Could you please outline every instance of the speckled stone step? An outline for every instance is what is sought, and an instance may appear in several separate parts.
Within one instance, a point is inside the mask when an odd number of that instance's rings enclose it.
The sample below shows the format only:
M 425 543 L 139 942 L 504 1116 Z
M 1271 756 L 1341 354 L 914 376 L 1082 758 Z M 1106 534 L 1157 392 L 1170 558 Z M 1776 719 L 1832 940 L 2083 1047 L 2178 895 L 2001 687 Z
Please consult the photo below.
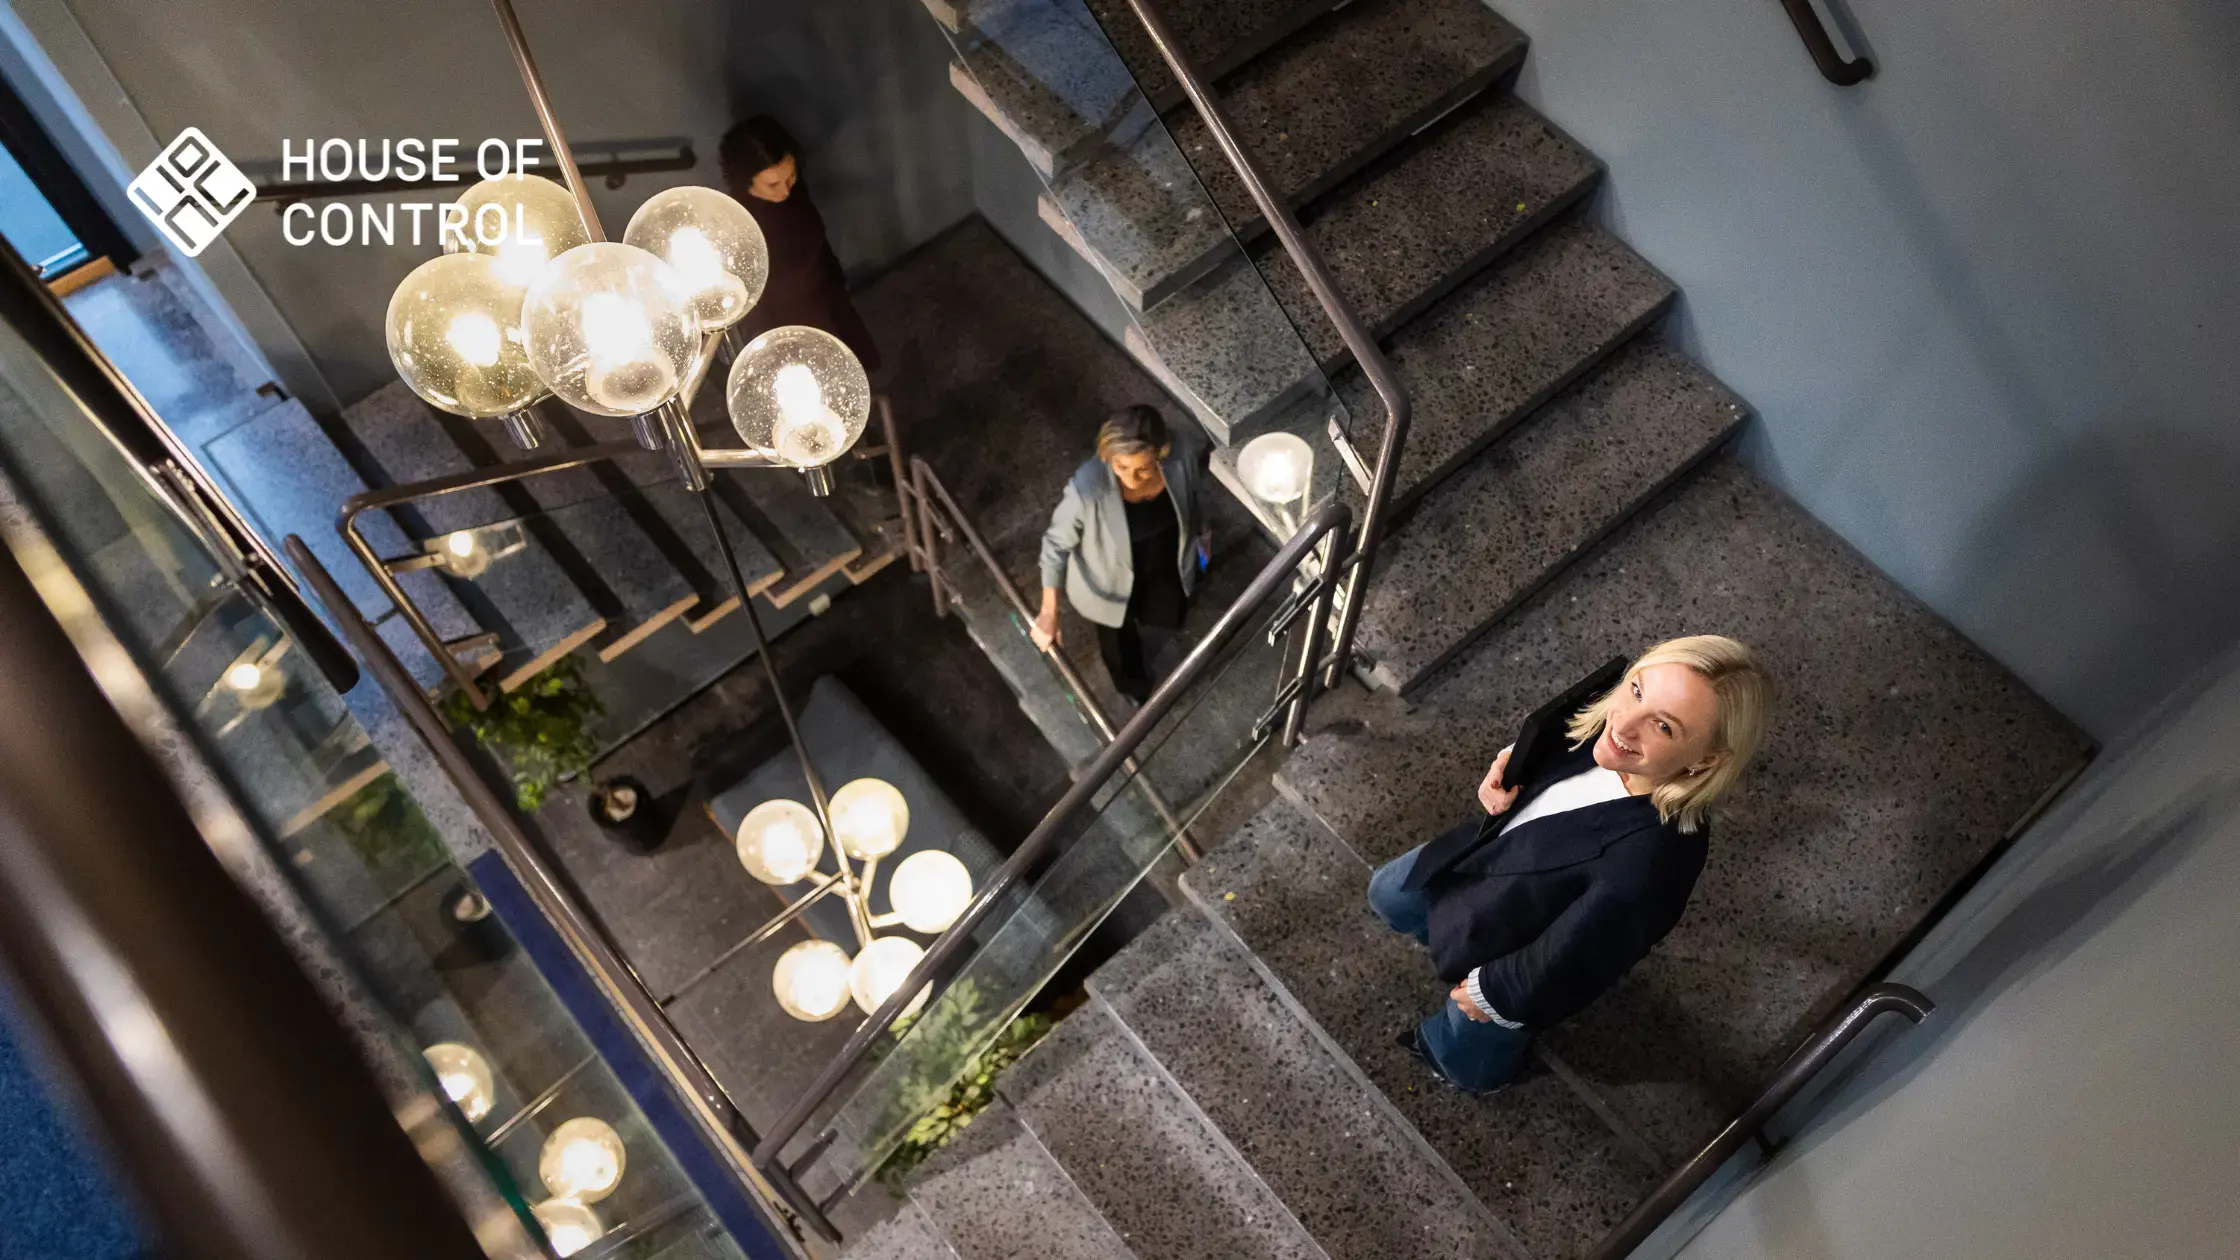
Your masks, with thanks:
M 1158 11 L 1202 78 L 1217 83 L 1323 14 L 1352 1 L 1345 0 L 1159 0 Z M 1173 109 L 1183 100 L 1181 91 L 1144 27 L 1125 0 L 1086 0 L 1087 5 L 1147 96 L 1162 110 Z
M 443 578 L 480 627 L 499 632 L 507 659 L 500 685 L 516 687 L 561 656 L 600 637 L 608 625 L 545 544 L 531 536 L 517 551 L 494 561 L 477 579 Z M 434 415 L 400 380 L 343 410 L 343 423 L 390 484 L 408 483 L 461 471 L 471 466 Z M 516 514 L 493 491 L 477 489 L 423 500 L 389 512 L 408 532 L 429 539 L 512 519 Z
M 1518 1260 L 1517 1241 L 1347 1060 L 1274 988 L 1218 926 L 1200 915 L 1177 911 L 1163 918 L 1093 976 L 1089 985 L 1246 1160 L 1331 1260 L 1385 1260 L 1397 1256 L 1460 1260 Z
M 750 530 L 764 540 L 785 569 L 784 578 L 768 590 L 765 598 L 781 609 L 805 595 L 863 556 L 863 545 L 819 498 L 812 494 L 802 476 L 788 470 L 772 469 L 714 473 L 715 491 Z
M 1476 0 L 1358 0 L 1249 64 L 1221 85 L 1221 95 L 1240 136 L 1278 191 L 1294 204 L 1304 204 L 1331 190 L 1382 154 L 1486 88 L 1523 59 L 1524 37 Z M 1147 311 L 1235 253 L 1230 226 L 1256 232 L 1258 212 L 1195 113 L 1175 113 L 1167 131 L 1155 127 L 1128 143 L 1106 149 L 1052 183 L 1043 216 L 1099 267 L 1125 301 Z
M 980 1113 L 962 1135 L 934 1156 L 913 1178 L 909 1195 L 961 1260 L 1137 1260 L 1133 1253 L 1030 1130 L 999 1100 Z
M 1132 111 L 1148 116 L 1135 81 L 1087 10 L 1075 0 L 978 0 L 972 5 L 961 56 L 950 64 L 951 85 L 1012 140 L 1042 176 L 1052 177 L 1076 164 Z
M 1318 1247 L 1240 1155 L 1100 1000 L 1094 999 L 1065 1018 L 1031 1054 L 1004 1074 L 999 1086 L 1019 1117 L 1141 1260 L 1194 1260 L 1214 1255 L 1229 1260 L 1325 1260 Z
M 1641 336 L 1429 491 L 1409 521 L 1380 547 L 1356 641 L 1379 684 L 1397 692 L 1412 689 L 1571 561 L 1728 440 L 1747 415 L 1740 401 L 1659 337 Z
M 1308 739 L 1277 773 L 1277 783 L 1371 863 L 1386 861 L 1466 816 L 1487 763 L 1529 710 L 1600 662 L 1682 633 L 1726 633 L 1755 647 L 1782 691 L 1759 762 L 1723 809 L 1712 834 L 1710 864 L 1678 929 L 1619 986 L 1547 1040 L 1667 1160 L 1690 1153 L 1763 1084 L 1803 1031 L 1842 998 L 2048 793 L 2082 765 L 2090 741 L 2021 683 L 1850 551 L 1831 532 L 1726 456 L 1718 456 L 1471 646 L 1422 689 L 1412 710 L 1352 734 L 1324 733 Z
M 842 1254 L 845 1260 L 957 1260 L 956 1255 L 938 1229 L 915 1203 L 905 1202 L 895 1216 L 881 1223 L 848 1245 Z
M 1658 1182 L 1661 1173 L 1643 1149 L 1611 1131 L 1583 1099 L 1554 1075 L 1534 1074 L 1493 1098 L 1478 1099 L 1438 1085 L 1393 1038 L 1437 1008 L 1445 993 L 1421 947 L 1385 928 L 1365 905 L 1369 866 L 1297 806 L 1279 796 L 1182 879 L 1185 891 L 1199 907 L 1229 928 L 1367 1076 L 1535 1257 L 1579 1255 Z
M 1305 228 L 1338 284 L 1374 335 L 1389 335 L 1587 193 L 1600 173 L 1597 164 L 1527 107 L 1506 96 L 1467 112 L 1390 165 L 1342 189 Z M 1161 374 L 1231 441 L 1327 389 L 1325 376 L 1350 356 L 1289 257 L 1270 249 L 1255 264 L 1238 255 L 1212 278 L 1141 317 L 1139 357 L 1155 357 Z M 1541 266 L 1571 269 L 1523 292 L 1527 301 L 1551 284 L 1565 284 L 1577 299 L 1609 296 L 1595 263 L 1557 250 Z M 1643 282 L 1669 297 L 1669 287 L 1642 266 Z M 1383 413 L 1375 401 L 1347 399 L 1373 418 Z M 1493 301 L 1516 298 L 1515 285 L 1489 295 Z M 1606 245 L 1628 260 L 1631 253 L 1604 237 Z
M 1412 404 L 1412 421 L 1402 453 L 1394 499 L 1403 508 L 1656 320 L 1677 296 L 1672 284 L 1623 243 L 1580 216 L 1553 225 L 1405 326 L 1389 342 L 1386 353 Z M 1360 450 L 1373 453 L 1381 436 L 1384 409 L 1364 378 L 1350 370 L 1337 380 Z

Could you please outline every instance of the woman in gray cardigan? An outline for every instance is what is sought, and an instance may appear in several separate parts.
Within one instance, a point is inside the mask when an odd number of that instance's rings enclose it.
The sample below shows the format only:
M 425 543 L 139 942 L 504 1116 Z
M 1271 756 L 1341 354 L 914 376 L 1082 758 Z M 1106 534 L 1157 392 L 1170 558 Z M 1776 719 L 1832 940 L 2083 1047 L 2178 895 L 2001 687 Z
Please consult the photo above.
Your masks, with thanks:
M 1116 690 L 1142 704 L 1157 681 L 1153 669 L 1164 651 L 1178 640 L 1191 594 L 1211 552 L 1198 494 L 1203 476 L 1203 443 L 1187 425 L 1173 436 L 1157 409 L 1137 404 L 1115 413 L 1098 431 L 1096 457 L 1083 463 L 1069 481 L 1040 543 L 1041 605 L 1031 633 L 1037 647 L 1047 650 L 1060 641 L 1057 600 L 1061 586 L 1078 613 L 1097 626 L 1101 653 Z

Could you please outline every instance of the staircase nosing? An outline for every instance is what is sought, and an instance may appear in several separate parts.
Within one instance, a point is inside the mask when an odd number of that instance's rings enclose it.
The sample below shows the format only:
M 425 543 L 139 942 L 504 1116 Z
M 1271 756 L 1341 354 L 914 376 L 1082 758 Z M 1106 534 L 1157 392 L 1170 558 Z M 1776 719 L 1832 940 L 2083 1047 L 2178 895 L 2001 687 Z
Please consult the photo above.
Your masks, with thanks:
M 1611 1132 L 1635 1157 L 1640 1159 L 1662 1179 L 1670 1175 L 1673 1170 L 1672 1163 L 1656 1150 L 1651 1143 L 1620 1115 L 1614 1106 L 1540 1038 L 1535 1037 L 1531 1049 L 1553 1075 L 1563 1082 L 1582 1103 L 1601 1120 Z
M 1510 1226 L 1489 1208 L 1445 1158 L 1353 1059 L 1306 1009 L 1281 978 L 1277 976 L 1185 877 L 1180 883 L 1184 893 L 1201 916 L 1212 923 L 1214 930 L 1242 955 L 1247 965 L 1318 1046 L 1337 1063 L 1342 1073 L 1364 1090 L 1376 1112 L 1425 1158 L 1448 1185 L 1474 1207 L 1482 1223 L 1519 1260 L 1538 1260 Z M 1320 819 L 1308 812 L 1314 826 L 1325 826 Z

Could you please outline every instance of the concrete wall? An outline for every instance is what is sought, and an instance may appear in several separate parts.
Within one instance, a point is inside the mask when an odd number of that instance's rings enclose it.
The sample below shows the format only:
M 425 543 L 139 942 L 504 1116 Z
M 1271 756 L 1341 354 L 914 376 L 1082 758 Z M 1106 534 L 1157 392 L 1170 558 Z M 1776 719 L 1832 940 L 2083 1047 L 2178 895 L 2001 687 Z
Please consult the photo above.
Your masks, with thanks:
M 1519 91 L 1610 164 L 1603 211 L 1624 237 L 1684 288 L 1683 340 L 1762 415 L 1748 450 L 1758 468 L 2097 735 L 2121 730 L 2240 631 L 2240 322 L 2240 218 L 2240 8 L 2220 0 L 1977 0 L 1965 4 L 1843 0 L 1882 71 L 1864 86 L 1838 90 L 1818 78 L 1785 15 L 1772 0 L 1492 0 L 1534 39 Z
M 1858 1059 L 1803 1133 L 1680 1254 L 1687 1260 L 1852 1260 L 1944 1256 L 2023 1260 L 2135 1256 L 2171 1260 L 2225 1260 L 2240 1241 L 2240 1076 L 2232 1068 L 2240 1037 L 2240 922 L 2231 897 L 2240 875 L 2240 659 L 2233 656 L 2108 755 L 1897 973 L 1941 1003 L 1929 1025 L 1888 1033 Z
M 717 183 L 716 141 L 736 116 L 765 111 L 779 115 L 802 141 L 811 181 L 844 264 L 860 272 L 883 264 L 974 209 L 965 104 L 948 87 L 940 33 L 916 0 L 742 0 L 623 6 L 594 0 L 524 0 L 518 8 L 564 125 L 574 141 L 691 137 L 702 161 L 683 175 L 632 178 L 621 190 L 598 189 L 594 200 L 615 235 L 642 199 L 675 182 Z M 166 139 L 192 123 L 240 163 L 278 159 L 283 137 L 460 137 L 469 156 L 480 138 L 540 135 L 494 18 L 483 5 L 442 0 L 306 5 L 267 0 L 67 0 L 67 8 L 153 135 Z M 338 399 L 347 402 L 390 379 L 380 321 L 396 282 L 435 248 L 289 246 L 277 213 L 253 207 L 225 238 L 306 347 Z

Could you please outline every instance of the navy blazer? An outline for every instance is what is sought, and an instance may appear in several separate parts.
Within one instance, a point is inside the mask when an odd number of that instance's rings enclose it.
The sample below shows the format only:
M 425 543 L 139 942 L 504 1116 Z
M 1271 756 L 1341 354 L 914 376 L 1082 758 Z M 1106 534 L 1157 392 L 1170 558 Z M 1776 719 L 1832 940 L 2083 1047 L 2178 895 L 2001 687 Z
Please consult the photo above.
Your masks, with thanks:
M 1481 967 L 1480 985 L 1487 1000 L 1502 1017 L 1536 1029 L 1550 1026 L 1579 1011 L 1610 987 L 1678 923 L 1707 858 L 1708 827 L 1689 835 L 1660 819 L 1649 797 L 1635 796 L 1545 816 L 1500 835 L 1507 813 L 1464 824 L 1426 847 L 1417 858 L 1431 902 L 1428 943 L 1439 975 L 1452 985 Z M 1522 811 L 1541 790 L 1592 765 L 1592 743 L 1553 760 L 1539 778 L 1523 785 L 1511 809 Z

